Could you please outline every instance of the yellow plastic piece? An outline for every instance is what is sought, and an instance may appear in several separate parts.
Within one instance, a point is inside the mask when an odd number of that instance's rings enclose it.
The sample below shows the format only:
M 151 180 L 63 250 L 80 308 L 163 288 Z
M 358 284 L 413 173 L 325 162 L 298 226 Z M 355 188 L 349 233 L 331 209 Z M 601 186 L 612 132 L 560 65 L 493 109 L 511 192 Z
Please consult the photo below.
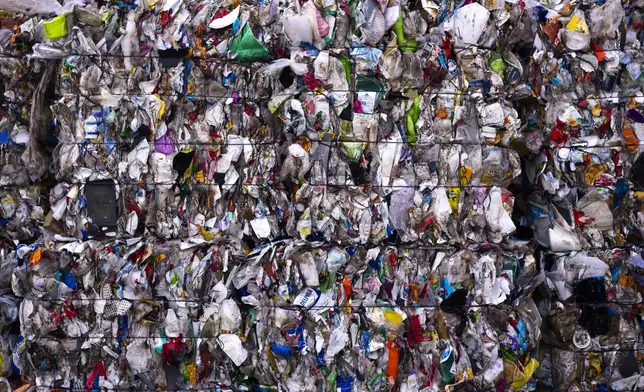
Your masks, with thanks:
M 394 326 L 397 327 L 401 325 L 403 321 L 401 315 L 394 311 L 390 310 L 386 310 L 383 312 L 384 316 L 387 321 L 388 322 Z
M 468 185 L 471 180 L 473 174 L 473 170 L 469 167 L 465 166 L 461 166 L 459 173 L 460 184 L 463 186 Z
M 531 378 L 533 374 L 539 366 L 539 362 L 532 358 L 531 358 L 527 365 L 524 367 L 523 372 L 524 377 L 521 378 L 515 381 L 511 384 L 513 389 L 519 389 L 523 387 Z
M 588 184 L 592 184 L 605 172 L 605 168 L 602 165 L 598 164 L 593 164 L 589 166 L 584 175 L 585 182 Z
M 576 15 L 574 15 L 570 20 L 566 27 L 570 30 L 585 34 L 589 34 L 589 29 L 585 20 L 585 19 L 581 18 Z
M 448 188 L 448 192 L 447 193 L 449 204 L 453 212 L 457 212 L 461 193 L 461 188 L 457 187 L 450 187 L 452 188 Z
M 60 15 L 51 20 L 52 21 L 43 22 L 43 30 L 46 38 L 50 40 L 64 38 L 67 34 L 67 15 Z
M 212 233 L 211 235 L 207 230 L 206 231 L 203 227 L 199 227 L 202 237 L 207 241 L 209 241 L 213 239 Z

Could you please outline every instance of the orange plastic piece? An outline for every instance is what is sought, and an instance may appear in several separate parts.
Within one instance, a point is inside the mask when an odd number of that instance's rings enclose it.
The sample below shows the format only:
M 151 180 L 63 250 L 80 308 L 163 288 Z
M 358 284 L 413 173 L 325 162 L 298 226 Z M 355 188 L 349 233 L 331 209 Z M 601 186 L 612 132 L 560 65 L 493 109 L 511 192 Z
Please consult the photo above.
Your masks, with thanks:
M 398 372 L 399 354 L 399 350 L 392 341 L 388 341 L 386 345 L 388 352 L 388 360 L 387 371 L 386 375 L 388 380 L 390 384 L 395 384 L 397 379 Z
M 635 133 L 632 129 L 625 127 L 624 126 L 623 133 L 623 137 L 625 141 L 627 151 L 632 152 L 637 152 L 638 148 L 638 141 L 637 137 Z

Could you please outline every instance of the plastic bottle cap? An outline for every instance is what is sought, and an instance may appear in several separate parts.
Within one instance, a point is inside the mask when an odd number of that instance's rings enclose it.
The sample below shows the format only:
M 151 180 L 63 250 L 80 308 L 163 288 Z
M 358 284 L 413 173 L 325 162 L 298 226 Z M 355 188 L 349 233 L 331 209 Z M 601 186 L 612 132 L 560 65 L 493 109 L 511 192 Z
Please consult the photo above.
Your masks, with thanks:
M 574 333 L 573 338 L 573 343 L 576 347 L 580 349 L 584 349 L 590 346 L 591 342 L 591 338 L 588 332 L 584 330 L 578 330 Z

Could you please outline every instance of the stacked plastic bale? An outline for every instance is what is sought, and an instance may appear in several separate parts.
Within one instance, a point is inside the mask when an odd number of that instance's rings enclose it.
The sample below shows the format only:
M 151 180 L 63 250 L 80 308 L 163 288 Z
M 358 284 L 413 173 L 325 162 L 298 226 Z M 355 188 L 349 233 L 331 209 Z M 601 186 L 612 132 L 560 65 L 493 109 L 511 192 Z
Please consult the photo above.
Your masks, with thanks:
M 21 175 L 16 163 L 3 164 L 3 182 L 19 179 L 20 192 L 2 190 L 6 225 L 4 266 L 13 270 L 13 292 L 21 298 L 18 372 L 32 385 L 47 388 L 161 388 L 309 390 L 419 390 L 491 388 L 530 390 L 537 384 L 590 388 L 635 386 L 640 378 L 614 373 L 614 364 L 625 362 L 614 342 L 638 351 L 637 312 L 638 193 L 631 165 L 638 150 L 638 60 L 639 8 L 612 2 L 588 5 L 489 2 L 468 4 L 383 2 L 223 3 L 148 0 L 47 5 L 0 4 L 13 12 L 59 14 L 42 20 L 13 14 L 5 49 L 3 81 L 33 106 L 30 119 L 6 102 L 13 139 L 27 146 Z M 11 59 L 30 54 L 21 80 Z M 49 152 L 36 133 L 46 132 L 57 147 Z M 599 360 L 590 350 L 612 350 Z M 28 185 L 42 185 L 43 198 Z

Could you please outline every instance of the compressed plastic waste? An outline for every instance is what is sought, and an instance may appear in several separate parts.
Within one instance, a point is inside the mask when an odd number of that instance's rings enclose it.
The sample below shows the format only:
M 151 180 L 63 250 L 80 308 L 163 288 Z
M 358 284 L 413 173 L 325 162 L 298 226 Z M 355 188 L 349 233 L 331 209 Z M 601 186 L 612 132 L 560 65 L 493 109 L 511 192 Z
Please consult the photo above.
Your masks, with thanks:
M 612 0 L 570 2 L 495 0 L 454 2 L 382 0 L 320 1 L 101 0 L 35 1 L 0 0 L 0 365 L 0 384 L 14 390 L 387 391 L 628 391 L 644 389 L 641 288 L 644 283 L 644 162 L 643 3 Z

